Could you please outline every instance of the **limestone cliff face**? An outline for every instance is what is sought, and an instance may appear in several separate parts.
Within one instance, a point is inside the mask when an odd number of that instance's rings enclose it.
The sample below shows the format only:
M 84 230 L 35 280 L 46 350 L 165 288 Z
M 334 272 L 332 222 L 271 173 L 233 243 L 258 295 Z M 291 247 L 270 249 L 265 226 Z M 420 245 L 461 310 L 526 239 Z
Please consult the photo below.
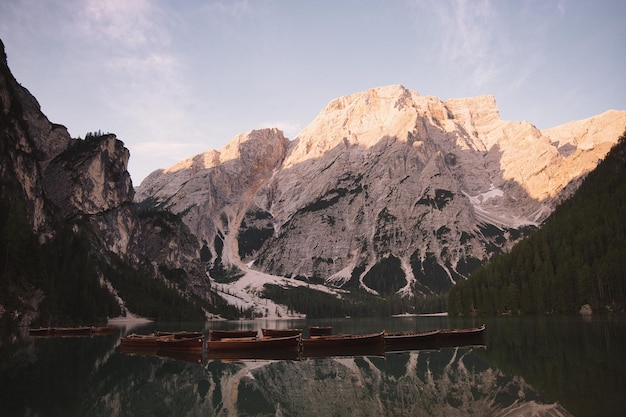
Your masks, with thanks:
M 579 180 L 607 153 L 626 127 L 626 112 L 615 111 L 541 132 L 528 122 L 501 121 L 494 97 L 486 96 L 442 101 L 396 85 L 376 88 L 334 100 L 290 143 L 276 130 L 256 131 L 236 138 L 222 151 L 205 153 L 149 176 L 137 190 L 136 200 L 165 207 L 181 214 L 185 221 L 212 254 L 226 264 L 240 265 L 254 261 L 255 267 L 271 274 L 321 279 L 331 286 L 352 282 L 371 292 L 431 293 L 448 288 L 494 254 L 508 249 L 531 227 L 537 226 L 550 215 L 556 204 L 575 190 Z M 231 149 L 243 147 L 254 151 L 233 153 Z
M 254 131 L 239 135 L 220 151 L 210 151 L 183 161 L 165 170 L 154 171 L 137 190 L 137 201 L 143 201 L 144 205 L 163 207 L 180 214 L 193 233 L 204 243 L 204 247 L 210 252 L 212 262 L 221 257 L 229 259 L 237 259 L 237 234 L 231 232 L 237 229 L 242 222 L 244 214 L 248 211 L 254 195 L 267 181 L 280 166 L 288 149 L 289 142 L 278 129 L 268 129 Z M 215 245 L 216 238 L 219 242 L 226 241 L 226 245 Z
M 184 294 L 194 294 L 204 297 L 209 287 L 200 261 L 200 246 L 187 227 L 173 216 L 168 218 L 138 211 L 133 202 L 134 191 L 127 167 L 129 152 L 113 134 L 94 134 L 85 139 L 71 139 L 65 126 L 51 123 L 41 111 L 36 99 L 14 79 L 8 67 L 3 45 L 0 41 L 0 208 L 4 216 L 8 213 L 21 213 L 23 207 L 33 232 L 42 245 L 53 240 L 63 231 L 71 230 L 74 235 L 88 236 L 90 260 L 98 259 L 99 265 L 123 262 L 130 268 L 152 271 L 145 279 L 154 279 L 168 282 L 168 272 L 177 271 L 177 282 L 169 284 Z M 6 300 L 0 297 L 0 321 L 2 317 L 2 305 L 23 305 L 34 314 L 19 320 L 24 324 L 37 317 L 39 304 L 46 296 L 45 291 L 39 288 L 20 295 L 19 300 Z M 107 282 L 108 278 L 100 269 L 98 276 L 80 277 L 79 279 Z M 20 308 L 16 307 L 15 317 L 21 315 Z M 20 280 L 12 276 L 7 280 Z M 23 288 L 31 288 L 25 283 Z
M 89 214 L 101 213 L 119 207 L 124 203 L 132 201 L 134 193 L 130 177 L 126 169 L 130 153 L 114 135 L 109 134 L 100 137 L 83 140 L 75 140 L 61 153 L 47 164 L 42 177 L 43 183 L 48 195 L 64 214 L 78 213 Z

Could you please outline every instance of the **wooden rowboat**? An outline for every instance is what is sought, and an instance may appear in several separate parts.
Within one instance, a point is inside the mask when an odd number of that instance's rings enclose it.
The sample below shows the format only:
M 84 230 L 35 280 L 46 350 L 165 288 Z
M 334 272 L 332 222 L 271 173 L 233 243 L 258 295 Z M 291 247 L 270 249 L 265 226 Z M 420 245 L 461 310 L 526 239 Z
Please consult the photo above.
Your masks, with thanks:
M 463 329 L 448 329 L 440 330 L 438 337 L 440 347 L 449 347 L 464 346 L 478 344 L 483 344 L 484 342 L 485 325 L 484 324 L 478 327 Z
M 173 339 L 173 335 L 163 335 L 159 336 L 154 334 L 148 335 L 132 334 L 126 337 L 122 337 L 120 340 L 120 346 L 124 348 L 129 349 L 156 350 L 158 347 L 157 340 Z
M 258 332 L 255 330 L 210 330 L 209 337 L 210 341 L 218 341 L 225 338 L 245 338 L 256 337 Z
M 220 340 L 211 340 L 207 341 L 207 348 L 209 353 L 220 351 L 253 351 L 270 350 L 274 352 L 299 351 L 301 340 L 301 335 L 295 335 L 284 337 L 258 338 L 254 337 L 244 338 L 224 338 Z
M 340 357 L 353 356 L 384 356 L 384 332 L 361 335 L 340 335 L 318 336 L 302 340 L 302 356 L 309 358 Z
M 262 329 L 262 333 L 264 337 L 286 337 L 290 336 L 301 335 L 302 333 L 302 329 Z
M 92 336 L 92 327 L 55 327 L 53 330 L 53 336 Z
M 204 344 L 204 336 L 196 337 L 174 337 L 169 337 L 157 338 L 156 343 L 159 351 L 164 350 L 191 351 L 202 351 Z
M 161 336 L 172 336 L 176 339 L 185 338 L 200 337 L 204 337 L 204 334 L 202 332 L 192 331 L 183 331 L 173 332 L 157 331 L 154 335 Z
M 66 337 L 81 336 L 102 335 L 114 333 L 115 328 L 106 326 L 104 327 L 86 326 L 81 327 L 56 327 L 34 328 L 29 328 L 29 335 L 34 336 L 53 336 Z
M 29 335 L 34 336 L 50 336 L 54 334 L 54 328 L 50 327 L 45 327 L 47 328 L 30 328 L 29 331 Z
M 405 332 L 385 333 L 384 339 L 385 347 L 385 351 L 389 352 L 390 351 L 415 350 L 420 349 L 436 349 L 440 331 L 437 329 L 423 332 Z
M 320 336 L 303 339 L 302 340 L 303 351 L 318 349 L 332 349 L 336 350 L 353 347 L 362 346 L 373 346 L 382 348 L 384 344 L 384 331 L 378 333 L 359 335 L 346 334 L 342 335 L 336 335 Z
M 115 331 L 115 327 L 105 326 L 99 326 L 101 327 L 91 326 L 91 331 L 93 335 L 104 335 L 111 334 Z

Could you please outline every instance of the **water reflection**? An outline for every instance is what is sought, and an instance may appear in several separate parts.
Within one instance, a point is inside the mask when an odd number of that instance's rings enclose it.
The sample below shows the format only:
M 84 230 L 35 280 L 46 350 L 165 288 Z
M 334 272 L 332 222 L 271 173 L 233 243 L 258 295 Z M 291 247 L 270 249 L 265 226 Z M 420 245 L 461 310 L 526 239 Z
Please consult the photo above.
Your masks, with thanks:
M 4 338 L 0 347 L 0 402 L 3 406 L 3 415 L 14 416 L 264 416 L 310 416 L 481 415 L 503 416 L 526 415 L 551 416 L 620 415 L 626 379 L 623 352 L 626 345 L 623 326 L 619 323 L 521 319 L 515 318 L 487 321 L 486 347 L 463 347 L 391 353 L 380 356 L 357 356 L 325 358 L 293 358 L 286 360 L 255 358 L 172 357 L 157 354 L 121 353 L 118 345 L 120 334 L 96 337 L 36 339 L 23 334 L 12 340 Z M 406 329 L 427 330 L 435 323 L 416 320 L 412 322 L 343 320 L 331 324 L 340 332 L 363 333 L 383 328 L 398 332 Z M 180 324 L 158 325 L 161 330 L 197 330 L 205 324 Z M 601 391 L 604 401 L 612 404 L 601 408 L 601 401 L 592 398 Z M 588 394 L 570 398 L 578 392 L 573 387 L 585 387 Z M 451 322 L 451 327 L 468 327 L 467 323 Z M 304 327 L 289 322 L 284 327 Z M 257 323 L 258 328 L 269 327 L 266 323 Z M 447 322 L 433 327 L 449 327 Z M 154 329 L 142 328 L 147 333 Z

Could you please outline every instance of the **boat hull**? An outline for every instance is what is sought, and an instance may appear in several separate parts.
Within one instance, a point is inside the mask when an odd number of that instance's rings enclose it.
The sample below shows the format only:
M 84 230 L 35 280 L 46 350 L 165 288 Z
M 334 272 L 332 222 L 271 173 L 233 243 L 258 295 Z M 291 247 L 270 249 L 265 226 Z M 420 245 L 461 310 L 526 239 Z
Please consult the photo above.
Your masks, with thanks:
M 163 350 L 172 351 L 202 351 L 204 346 L 204 337 L 174 337 L 170 338 L 161 338 L 157 339 L 157 347 L 159 351 Z
M 294 336 L 266 338 L 236 338 L 207 341 L 207 348 L 209 353 L 215 352 L 234 351 L 255 351 L 272 350 L 276 352 L 281 351 L 294 351 L 298 352 L 300 350 L 301 338 L 299 334 Z
M 430 330 L 432 331 L 420 332 L 411 332 L 389 333 L 384 334 L 385 352 L 426 349 L 437 349 L 438 347 L 439 336 L 440 330 Z
M 363 356 L 384 354 L 384 332 L 361 335 L 339 335 L 321 336 L 304 339 L 302 341 L 302 348 L 303 356 L 308 357 L 350 356 Z
M 127 349 L 152 350 L 156 350 L 158 347 L 158 340 L 163 339 L 173 339 L 173 335 L 162 336 L 152 335 L 143 335 L 131 334 L 130 336 L 124 337 L 120 339 L 120 347 Z
M 438 338 L 440 347 L 455 347 L 473 345 L 484 345 L 485 326 L 484 324 L 479 327 L 464 329 L 445 329 L 440 331 Z

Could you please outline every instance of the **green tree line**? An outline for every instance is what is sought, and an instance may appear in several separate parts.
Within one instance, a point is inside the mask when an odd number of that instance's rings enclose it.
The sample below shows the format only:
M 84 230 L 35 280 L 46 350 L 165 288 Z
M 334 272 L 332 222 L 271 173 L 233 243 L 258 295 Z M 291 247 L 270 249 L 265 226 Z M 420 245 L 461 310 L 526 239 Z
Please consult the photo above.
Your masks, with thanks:
M 94 245 L 89 225 L 82 221 L 61 225 L 52 239 L 42 245 L 32 230 L 25 205 L 21 203 L 11 203 L 7 200 L 0 200 L 0 303 L 5 313 L 0 315 L 0 322 L 11 325 L 19 323 L 26 314 L 37 319 L 31 324 L 56 325 L 94 324 L 105 322 L 108 317 L 120 316 L 121 309 L 114 296 L 101 283 L 98 277 L 103 276 L 110 281 L 131 311 L 142 316 L 157 319 L 204 320 L 203 309 L 215 312 L 220 308 L 196 297 L 181 295 L 174 287 L 154 278 L 150 268 L 130 264 L 111 253 L 100 254 Z M 179 271 L 161 271 L 168 276 L 174 276 Z
M 354 290 L 349 293 L 344 293 L 340 299 L 335 295 L 312 289 L 306 286 L 289 288 L 267 283 L 264 287 L 263 297 L 270 299 L 277 303 L 287 306 L 292 314 L 296 312 L 306 314 L 308 318 L 333 318 L 349 316 L 354 317 L 388 317 L 396 314 L 411 313 L 432 313 L 445 311 L 445 295 L 435 295 L 427 297 L 405 297 L 395 294 L 382 297 L 361 291 Z

